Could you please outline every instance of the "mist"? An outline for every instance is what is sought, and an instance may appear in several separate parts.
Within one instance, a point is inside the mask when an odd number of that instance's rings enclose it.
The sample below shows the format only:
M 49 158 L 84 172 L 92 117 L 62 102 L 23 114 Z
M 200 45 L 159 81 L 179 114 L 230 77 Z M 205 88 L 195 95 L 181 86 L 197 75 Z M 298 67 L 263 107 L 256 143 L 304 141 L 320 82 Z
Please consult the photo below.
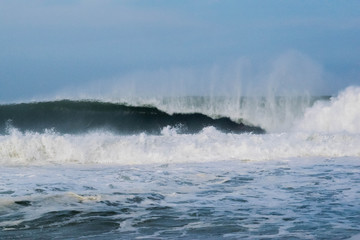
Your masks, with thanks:
M 114 101 L 125 98 L 146 97 L 167 97 L 190 96 L 226 96 L 231 97 L 254 96 L 299 96 L 306 95 L 319 96 L 327 93 L 331 90 L 324 86 L 325 79 L 324 78 L 325 74 L 321 65 L 304 54 L 294 50 L 290 50 L 270 60 L 260 62 L 256 62 L 248 58 L 244 57 L 231 61 L 219 63 L 215 63 L 208 66 L 198 67 L 174 67 L 148 71 L 137 71 L 123 75 L 106 79 L 101 79 L 91 82 L 85 86 L 66 88 L 56 93 L 57 98 L 78 98 L 110 100 Z

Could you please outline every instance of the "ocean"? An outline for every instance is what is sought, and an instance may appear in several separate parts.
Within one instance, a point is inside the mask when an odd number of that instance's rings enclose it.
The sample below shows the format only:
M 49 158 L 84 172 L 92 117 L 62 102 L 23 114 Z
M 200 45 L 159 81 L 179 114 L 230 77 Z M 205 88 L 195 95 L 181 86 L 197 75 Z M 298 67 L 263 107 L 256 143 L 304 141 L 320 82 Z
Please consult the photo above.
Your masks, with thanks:
M 0 239 L 360 239 L 360 87 L 351 86 L 343 90 L 336 96 L 295 96 L 253 97 L 207 96 L 101 99 L 58 99 L 0 104 Z

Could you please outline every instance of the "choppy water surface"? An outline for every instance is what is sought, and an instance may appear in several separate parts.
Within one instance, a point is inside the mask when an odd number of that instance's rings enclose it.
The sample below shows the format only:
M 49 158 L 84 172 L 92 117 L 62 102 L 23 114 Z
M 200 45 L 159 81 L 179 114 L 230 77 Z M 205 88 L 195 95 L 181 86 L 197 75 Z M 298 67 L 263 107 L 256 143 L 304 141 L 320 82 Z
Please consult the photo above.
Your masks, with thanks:
M 140 106 L 104 102 L 70 101 L 41 102 L 1 105 L 0 141 L 0 239 L 224 239 L 360 239 L 360 87 L 348 87 L 336 97 L 309 102 L 306 98 L 244 99 L 235 102 L 231 98 L 217 99 L 213 104 L 211 99 L 191 98 L 189 103 L 185 101 L 155 102 L 149 108 L 144 101 Z M 251 125 L 258 126 L 267 132 L 247 131 Z
M 155 239 L 240 239 L 346 239 L 360 234 L 360 209 L 359 205 L 360 191 L 360 158 L 355 157 L 327 159 L 318 157 L 263 161 L 226 161 L 207 163 L 126 166 L 114 165 L 83 165 L 2 167 L 0 178 L 0 239 L 67 239 L 71 238 L 94 239 L 132 239 L 136 238 Z

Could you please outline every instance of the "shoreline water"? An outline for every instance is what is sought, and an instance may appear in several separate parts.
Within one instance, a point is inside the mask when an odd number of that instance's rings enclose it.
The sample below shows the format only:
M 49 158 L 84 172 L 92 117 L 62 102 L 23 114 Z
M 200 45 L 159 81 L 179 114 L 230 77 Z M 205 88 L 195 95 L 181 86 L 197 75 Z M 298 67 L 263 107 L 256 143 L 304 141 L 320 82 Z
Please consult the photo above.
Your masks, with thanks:
M 360 233 L 357 203 L 360 191 L 358 187 L 360 167 L 360 158 L 348 157 L 327 159 L 319 158 L 300 158 L 266 161 L 230 161 L 198 163 L 126 166 L 113 165 L 39 166 L 8 167 L 2 168 L 1 194 L 2 198 L 0 210 L 2 220 L 0 233 L 3 239 L 32 238 L 30 236 L 68 239 L 85 237 L 89 239 L 139 238 L 174 239 L 188 238 L 201 239 L 205 237 L 230 239 L 243 238 L 276 238 L 280 239 L 347 238 Z

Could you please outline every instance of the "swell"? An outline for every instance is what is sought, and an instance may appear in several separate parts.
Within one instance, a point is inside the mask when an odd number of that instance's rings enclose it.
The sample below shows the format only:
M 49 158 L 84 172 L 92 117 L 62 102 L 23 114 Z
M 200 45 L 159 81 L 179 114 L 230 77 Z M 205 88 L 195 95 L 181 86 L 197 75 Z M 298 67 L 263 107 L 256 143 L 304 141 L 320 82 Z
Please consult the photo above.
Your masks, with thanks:
M 264 133 L 264 129 L 235 122 L 229 118 L 225 117 L 215 119 L 203 114 L 197 113 L 183 113 L 168 114 L 154 107 L 148 106 L 130 106 L 122 104 L 94 101 L 82 101 L 61 100 L 55 101 L 27 103 L 0 105 L 0 133 L 5 135 L 10 127 L 14 127 L 21 131 L 26 131 L 43 132 L 49 128 L 57 132 L 74 134 L 87 132 L 92 130 L 103 129 L 119 134 L 136 134 L 140 133 L 155 134 L 160 134 L 162 129 L 169 126 L 177 129 L 178 133 L 192 134 L 200 132 L 203 128 L 211 126 L 223 132 L 240 133 L 246 132 L 259 133 Z

